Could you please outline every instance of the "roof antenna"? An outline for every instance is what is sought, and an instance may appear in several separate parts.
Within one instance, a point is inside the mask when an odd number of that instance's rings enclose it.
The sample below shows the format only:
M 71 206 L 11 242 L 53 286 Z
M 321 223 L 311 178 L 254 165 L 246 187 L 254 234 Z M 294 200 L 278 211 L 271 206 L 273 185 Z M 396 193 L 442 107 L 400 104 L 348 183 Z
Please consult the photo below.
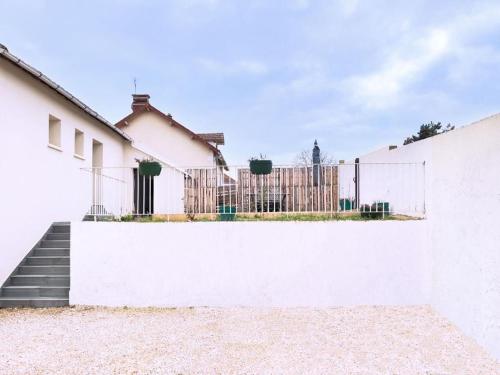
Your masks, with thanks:
M 134 94 L 138 93 L 137 92 L 137 84 L 135 76 L 133 81 L 134 83 Z

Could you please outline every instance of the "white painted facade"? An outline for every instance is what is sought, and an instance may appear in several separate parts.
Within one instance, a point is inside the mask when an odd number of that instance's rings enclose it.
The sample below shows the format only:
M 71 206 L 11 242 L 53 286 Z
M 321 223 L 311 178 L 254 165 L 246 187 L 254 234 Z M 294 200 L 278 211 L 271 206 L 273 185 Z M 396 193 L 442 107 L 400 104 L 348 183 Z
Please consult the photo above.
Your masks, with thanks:
M 3 155 L 0 159 L 2 210 L 0 257 L 0 284 L 4 281 L 54 221 L 81 220 L 88 209 L 92 200 L 89 175 L 79 168 L 92 165 L 92 143 L 94 139 L 103 144 L 103 163 L 110 165 L 121 165 L 123 161 L 124 139 L 73 105 L 49 88 L 31 77 L 12 64 L 0 58 L 0 128 L 4 136 L 2 147 Z M 61 145 L 59 149 L 49 146 L 49 115 L 57 117 L 61 123 Z M 84 133 L 83 158 L 74 155 L 75 128 Z
M 72 256 L 70 304 L 125 306 L 320 306 L 422 304 L 429 303 L 430 283 L 429 255 L 426 251 L 426 221 L 346 222 L 295 222 L 155 223 L 100 223 L 78 222 L 72 223 Z
M 393 150 L 386 149 L 361 157 L 361 162 L 380 163 L 425 162 L 426 220 L 405 222 L 250 223 L 108 224 L 74 223 L 71 303 L 112 305 L 163 306 L 209 305 L 214 306 L 329 306 L 359 304 L 416 304 L 429 303 L 487 349 L 495 358 L 500 358 L 500 238 L 498 214 L 500 205 L 500 114 L 460 129 Z M 89 289 L 86 275 L 91 269 L 99 275 Z M 93 248 L 93 264 L 84 256 L 88 248 Z
M 114 215 L 120 215 L 124 209 L 134 207 L 132 168 L 138 165 L 136 159 L 153 158 L 160 161 L 164 166 L 162 174 L 155 179 L 154 209 L 163 213 L 183 213 L 184 172 L 177 166 L 214 165 L 213 152 L 198 141 L 193 140 L 186 134 L 178 134 L 178 130 L 169 132 L 167 127 L 152 120 L 139 118 L 140 125 L 131 132 L 140 138 L 137 142 L 115 128 L 89 109 L 90 114 L 69 100 L 72 96 L 65 97 L 40 80 L 49 80 L 40 74 L 27 65 L 22 65 L 32 73 L 22 69 L 8 58 L 18 60 L 2 48 L 0 59 L 0 129 L 3 135 L 3 155 L 0 159 L 2 209 L 4 218 L 1 223 L 0 248 L 0 286 L 42 236 L 52 222 L 80 220 L 90 211 L 98 196 L 99 204 Z M 182 145 L 182 153 L 177 155 L 181 148 L 174 145 Z M 151 132 L 147 137 L 143 132 Z
M 425 161 L 425 189 L 426 215 L 429 226 L 429 249 L 432 255 L 432 289 L 431 302 L 434 307 L 489 350 L 496 358 L 500 358 L 500 232 L 500 222 L 498 214 L 500 210 L 500 115 L 495 115 L 464 127 L 393 150 L 384 149 L 364 156 L 360 160 L 375 162 L 402 162 Z
M 385 155 L 388 149 L 384 149 L 359 158 L 359 163 L 349 162 L 338 165 L 339 181 L 339 199 L 356 201 L 356 188 L 358 187 L 360 209 L 365 205 L 370 206 L 377 202 L 388 202 L 390 212 L 415 217 L 425 217 L 425 179 L 426 167 L 422 159 L 418 161 L 409 161 L 411 160 L 419 160 L 420 154 L 416 159 L 409 158 L 408 161 L 395 163 L 390 160 L 386 161 L 378 158 L 379 155 Z M 355 169 L 358 169 L 358 176 L 356 177 Z
M 432 143 L 432 182 L 430 200 L 431 249 L 434 255 L 432 304 L 443 314 L 490 351 L 496 358 L 500 359 L 500 223 L 498 215 L 500 211 L 500 116 L 498 115 L 474 124 L 435 138 Z
M 139 148 L 143 147 L 163 160 L 167 161 L 173 165 L 183 168 L 192 167 L 215 167 L 216 165 L 213 152 L 203 144 L 193 139 L 182 130 L 177 127 L 170 125 L 166 119 L 154 112 L 148 112 L 140 114 L 129 122 L 122 130 L 134 140 L 134 144 Z
M 500 359 L 500 237 L 498 213 L 500 209 L 500 114 L 466 127 L 394 150 L 386 149 L 360 157 L 361 163 L 425 163 L 425 181 L 424 186 L 426 221 L 367 223 L 284 223 L 96 224 L 79 222 L 92 203 L 91 174 L 83 169 L 103 166 L 104 178 L 130 180 L 130 171 L 110 167 L 136 166 L 135 158 L 154 157 L 172 166 L 214 166 L 213 153 L 151 114 L 137 117 L 126 130 L 135 140 L 131 142 L 16 66 L 0 57 L 0 129 L 4 137 L 0 162 L 3 217 L 0 236 L 0 284 L 5 280 L 53 221 L 73 221 L 71 303 L 117 305 L 156 305 L 175 306 L 190 305 L 327 306 L 357 304 L 399 304 L 430 303 Z M 389 199 L 396 207 L 398 200 L 375 185 L 361 170 L 361 198 L 365 193 L 363 182 L 372 193 L 367 200 Z M 183 174 L 181 170 L 166 186 L 158 180 L 158 189 L 173 191 L 181 197 Z M 417 189 L 402 176 L 401 191 L 421 194 Z M 155 205 L 168 207 L 174 212 L 181 209 L 159 201 L 155 195 Z M 49 134 L 58 139 L 55 145 L 49 145 Z M 78 152 L 75 156 L 75 134 L 78 130 Z M 50 120 L 61 125 L 49 131 Z M 262 232 L 262 238 L 255 235 L 255 228 Z M 116 198 L 111 189 L 105 196 Z

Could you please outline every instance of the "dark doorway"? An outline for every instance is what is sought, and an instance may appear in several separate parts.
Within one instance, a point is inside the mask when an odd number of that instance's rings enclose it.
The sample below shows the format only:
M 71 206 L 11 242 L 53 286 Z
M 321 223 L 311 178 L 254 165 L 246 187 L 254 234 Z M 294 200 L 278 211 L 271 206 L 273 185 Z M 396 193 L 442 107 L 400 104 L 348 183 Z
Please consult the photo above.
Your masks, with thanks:
M 354 209 L 358 209 L 361 207 L 360 202 L 360 169 L 359 158 L 355 158 L 355 175 L 354 179 L 355 187 L 355 194 Z
M 144 176 L 138 173 L 138 168 L 134 168 L 134 206 L 136 215 L 152 215 L 154 212 L 154 176 Z

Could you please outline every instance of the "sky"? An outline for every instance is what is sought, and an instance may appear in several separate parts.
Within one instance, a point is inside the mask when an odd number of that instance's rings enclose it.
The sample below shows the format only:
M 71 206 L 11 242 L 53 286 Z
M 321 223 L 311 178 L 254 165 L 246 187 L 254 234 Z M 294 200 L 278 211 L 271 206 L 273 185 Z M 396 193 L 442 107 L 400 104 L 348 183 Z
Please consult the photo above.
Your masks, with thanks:
M 440 121 L 460 126 L 500 112 L 500 1 L 447 1 L 275 0 L 176 0 L 164 1 L 132 0 L 114 1 L 0 0 L 0 41 L 14 54 L 40 70 L 113 123 L 129 113 L 135 78 L 138 92 L 150 94 L 152 104 L 196 132 L 225 132 L 226 145 L 221 148 L 228 164 L 244 164 L 251 157 L 262 154 L 280 164 L 290 163 L 301 150 L 312 149 L 315 138 L 323 151 L 337 160 L 352 158 L 390 144 L 399 145 L 423 123 Z

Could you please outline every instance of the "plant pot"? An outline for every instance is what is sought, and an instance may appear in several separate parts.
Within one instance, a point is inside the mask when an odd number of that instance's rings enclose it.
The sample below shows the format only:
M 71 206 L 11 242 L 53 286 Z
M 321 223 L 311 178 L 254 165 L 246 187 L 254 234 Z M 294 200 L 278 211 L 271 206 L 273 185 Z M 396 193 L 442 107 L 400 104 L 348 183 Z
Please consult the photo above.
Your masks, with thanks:
M 234 206 L 229 206 L 219 205 L 219 220 L 222 221 L 234 221 L 235 219 L 236 211 L 236 207 Z
M 371 206 L 367 204 L 363 204 L 360 208 L 360 213 L 361 217 L 374 219 L 378 219 L 382 218 L 391 214 L 389 210 L 390 207 L 389 202 L 375 202 Z
M 341 211 L 350 211 L 353 209 L 354 205 L 354 200 L 346 198 L 341 198 L 339 202 Z
M 272 171 L 272 161 L 270 160 L 251 160 L 250 163 L 250 170 L 252 174 L 259 175 L 266 175 L 271 173 Z
M 159 162 L 153 161 L 143 161 L 139 163 L 139 174 L 145 176 L 159 176 L 161 172 L 162 168 L 161 164 Z

